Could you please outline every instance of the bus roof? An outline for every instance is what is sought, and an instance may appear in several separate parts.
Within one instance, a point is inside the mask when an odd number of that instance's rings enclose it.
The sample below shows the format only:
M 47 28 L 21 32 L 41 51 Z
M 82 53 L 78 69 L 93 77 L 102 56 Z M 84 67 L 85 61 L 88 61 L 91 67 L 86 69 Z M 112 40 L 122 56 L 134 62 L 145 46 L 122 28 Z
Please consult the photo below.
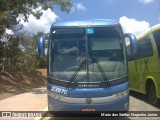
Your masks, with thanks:
M 82 27 L 97 26 L 111 26 L 118 25 L 120 24 L 116 21 L 107 19 L 94 19 L 92 20 L 77 21 L 69 21 L 57 22 L 53 23 L 52 27 Z
M 140 39 L 146 35 L 147 35 L 157 30 L 160 30 L 160 24 L 158 24 L 152 27 L 146 31 L 137 36 L 137 39 Z

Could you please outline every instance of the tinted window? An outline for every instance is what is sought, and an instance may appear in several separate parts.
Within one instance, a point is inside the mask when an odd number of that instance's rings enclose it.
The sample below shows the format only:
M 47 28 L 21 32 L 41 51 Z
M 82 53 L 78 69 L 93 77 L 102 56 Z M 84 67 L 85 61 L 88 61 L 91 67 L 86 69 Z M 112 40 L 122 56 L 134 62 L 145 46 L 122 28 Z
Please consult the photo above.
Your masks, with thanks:
M 81 82 L 103 82 L 107 79 L 114 80 L 117 78 L 124 76 L 127 74 L 124 44 L 123 42 L 121 29 L 118 28 L 120 27 L 94 27 L 96 28 L 92 28 L 94 33 L 86 34 L 87 27 L 79 30 L 75 28 L 70 30 L 70 28 L 65 28 L 63 31 L 63 28 L 59 29 L 56 29 L 52 31 L 51 39 L 50 44 L 51 42 L 50 63 L 50 77 L 53 77 L 58 80 L 65 81 L 72 81 L 76 83 Z M 105 74 L 105 79 L 104 77 Z
M 159 55 L 160 57 L 160 30 L 156 30 L 158 31 L 153 32 L 154 40 L 155 38 L 155 43 L 156 43 Z
M 141 58 L 151 56 L 153 53 L 152 45 L 151 44 L 151 40 L 150 36 L 147 36 L 141 39 L 137 42 L 138 54 L 134 57 L 138 58 Z

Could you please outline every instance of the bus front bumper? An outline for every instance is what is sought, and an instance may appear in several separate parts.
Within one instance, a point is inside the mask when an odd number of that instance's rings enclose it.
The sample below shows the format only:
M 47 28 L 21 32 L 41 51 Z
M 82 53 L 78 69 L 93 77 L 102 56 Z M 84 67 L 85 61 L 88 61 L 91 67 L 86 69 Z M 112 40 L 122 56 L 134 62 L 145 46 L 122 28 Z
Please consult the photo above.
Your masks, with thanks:
M 106 111 L 110 111 L 114 112 L 112 111 L 122 112 L 120 111 L 124 112 L 129 110 L 129 94 L 126 95 L 121 97 L 120 98 L 113 101 L 100 103 L 71 103 L 64 102 L 54 98 L 48 95 L 48 109 L 49 111 L 60 112 L 69 112 L 67 111 L 71 112 L 75 111 L 79 112 L 90 111 L 94 111 L 101 112 Z M 86 100 L 87 102 L 87 99 Z

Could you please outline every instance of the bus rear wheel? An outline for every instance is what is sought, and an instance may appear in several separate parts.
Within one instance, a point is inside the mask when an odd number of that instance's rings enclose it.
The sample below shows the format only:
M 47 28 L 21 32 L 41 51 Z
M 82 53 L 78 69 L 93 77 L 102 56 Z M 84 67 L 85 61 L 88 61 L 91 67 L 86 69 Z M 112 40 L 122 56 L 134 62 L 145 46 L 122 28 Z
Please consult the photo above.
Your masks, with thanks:
M 156 96 L 156 89 L 154 84 L 152 82 L 149 86 L 148 91 L 148 97 L 149 103 L 151 103 L 153 105 L 157 105 L 158 104 L 158 100 Z

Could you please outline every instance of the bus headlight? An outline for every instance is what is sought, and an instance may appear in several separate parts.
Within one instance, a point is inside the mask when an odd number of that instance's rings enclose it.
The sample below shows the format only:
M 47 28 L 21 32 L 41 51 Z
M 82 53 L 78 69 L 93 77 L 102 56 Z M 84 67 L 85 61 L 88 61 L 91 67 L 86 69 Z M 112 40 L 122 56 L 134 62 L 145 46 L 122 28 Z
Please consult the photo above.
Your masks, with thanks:
M 128 102 L 124 104 L 125 109 L 128 109 L 129 107 L 129 103 Z
M 128 89 L 119 93 L 115 94 L 117 98 L 117 99 L 122 97 L 128 94 L 129 94 L 129 90 Z
M 118 99 L 129 94 L 129 90 L 127 90 L 129 89 L 125 90 L 116 94 L 114 94 L 110 96 L 105 97 L 106 101 L 106 102 L 110 102 Z

